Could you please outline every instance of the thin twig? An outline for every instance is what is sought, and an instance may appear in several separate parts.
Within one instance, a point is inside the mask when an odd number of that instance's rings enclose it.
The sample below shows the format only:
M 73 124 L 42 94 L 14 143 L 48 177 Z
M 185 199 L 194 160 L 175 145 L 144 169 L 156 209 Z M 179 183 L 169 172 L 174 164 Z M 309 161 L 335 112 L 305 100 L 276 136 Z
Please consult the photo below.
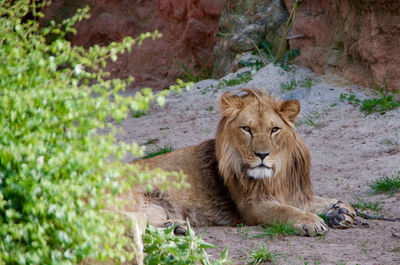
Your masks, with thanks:
M 264 65 L 266 66 L 268 63 L 264 58 L 261 52 L 261 51 L 258 47 L 256 43 L 250 38 L 243 34 L 243 36 L 251 42 L 254 46 L 258 52 L 262 61 L 263 61 Z
M 297 39 L 297 38 L 301 38 L 305 37 L 305 34 L 301 33 L 299 34 L 294 35 L 290 36 L 288 36 L 287 35 L 286 40 Z
M 283 35 L 279 45 L 278 51 L 275 57 L 275 63 L 282 59 L 283 55 L 285 54 L 287 47 L 286 48 L 287 42 L 286 38 L 288 34 L 288 33 L 294 22 L 296 13 L 296 9 L 298 5 L 300 2 L 297 0 L 296 1 L 293 5 L 292 9 L 286 24 L 285 26 L 285 30 L 284 35 Z
M 384 215 L 378 216 L 374 216 L 366 214 L 367 213 L 360 212 L 356 209 L 357 216 L 359 216 L 365 219 L 376 220 L 390 221 L 393 222 L 400 221 L 400 217 L 394 218 L 390 218 L 382 216 Z

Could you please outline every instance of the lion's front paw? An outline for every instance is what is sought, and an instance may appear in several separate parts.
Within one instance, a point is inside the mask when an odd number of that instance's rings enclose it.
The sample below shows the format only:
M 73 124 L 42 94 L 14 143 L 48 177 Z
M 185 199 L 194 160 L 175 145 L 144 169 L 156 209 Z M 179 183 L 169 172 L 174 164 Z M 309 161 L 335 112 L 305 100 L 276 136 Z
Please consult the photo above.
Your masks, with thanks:
M 173 219 L 169 219 L 162 225 L 166 228 L 173 226 L 175 226 L 174 230 L 174 234 L 177 235 L 181 236 L 185 236 L 187 231 L 187 227 L 186 222 L 182 221 L 184 220 Z
M 323 219 L 316 215 L 312 213 L 308 213 L 303 216 L 302 216 L 295 221 L 294 227 L 296 228 L 297 232 L 298 235 L 307 236 L 316 236 L 325 234 L 328 230 L 328 228 L 326 224 Z
M 348 228 L 355 224 L 356 218 L 356 213 L 354 209 L 347 203 L 340 201 L 338 201 L 338 202 L 334 204 L 330 210 L 328 211 L 326 215 L 328 219 L 328 222 L 329 226 L 336 228 Z

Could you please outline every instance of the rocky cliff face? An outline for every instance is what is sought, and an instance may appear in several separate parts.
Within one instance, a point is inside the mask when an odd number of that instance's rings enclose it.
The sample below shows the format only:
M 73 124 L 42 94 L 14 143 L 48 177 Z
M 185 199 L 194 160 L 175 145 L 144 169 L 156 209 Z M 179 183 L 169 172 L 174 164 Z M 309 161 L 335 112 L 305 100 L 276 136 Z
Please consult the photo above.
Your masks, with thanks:
M 218 21 L 224 6 L 224 0 L 97 0 L 54 0 L 50 7 L 45 10 L 46 18 L 58 21 L 64 18 L 71 17 L 77 8 L 89 5 L 91 17 L 77 25 L 78 34 L 70 38 L 73 44 L 88 47 L 95 44 L 106 45 L 113 41 L 118 41 L 127 36 L 137 36 L 142 33 L 157 29 L 163 34 L 163 38 L 155 41 L 147 40 L 139 47 L 133 47 L 132 52 L 124 55 L 115 63 L 107 67 L 115 77 L 126 77 L 130 74 L 136 78 L 135 86 L 150 86 L 157 89 L 161 89 L 167 86 L 182 74 L 178 66 L 180 62 L 191 68 L 197 66 L 201 68 L 210 68 L 213 60 L 213 48 L 216 42 L 216 34 L 218 30 Z
M 318 73 L 333 71 L 341 74 L 347 79 L 360 84 L 368 85 L 372 77 L 380 83 L 386 81 L 390 89 L 400 89 L 400 1 L 376 0 L 372 1 L 362 0 L 346 0 L 342 1 L 324 0 L 308 0 L 301 2 L 296 11 L 296 17 L 291 35 L 304 34 L 304 37 L 295 39 L 289 41 L 291 48 L 300 48 L 301 54 L 297 61 L 302 64 L 311 68 Z M 290 10 L 296 0 L 285 0 L 286 7 Z
M 115 63 L 108 66 L 113 75 L 118 77 L 135 76 L 137 86 L 150 86 L 159 90 L 173 82 L 183 71 L 177 66 L 182 63 L 192 69 L 197 67 L 209 70 L 213 64 L 213 77 L 218 78 L 236 68 L 232 63 L 237 54 L 254 48 L 253 40 L 256 44 L 265 39 L 274 47 L 281 36 L 285 22 L 295 0 L 229 0 L 80 0 L 54 0 L 51 6 L 46 11 L 47 19 L 60 20 L 71 16 L 76 9 L 87 5 L 91 6 L 91 18 L 77 25 L 78 34 L 71 37 L 72 43 L 86 47 L 95 44 L 105 45 L 113 41 L 121 40 L 125 36 L 136 36 L 141 33 L 157 29 L 163 34 L 163 38 L 155 41 L 146 40 L 142 47 L 134 47 L 132 53 L 125 55 Z M 381 84 L 385 79 L 390 89 L 400 89 L 400 1 L 390 0 L 308 0 L 301 2 L 297 9 L 293 28 L 289 35 L 296 37 L 289 40 L 290 48 L 299 48 L 301 53 L 296 62 L 311 68 L 319 74 L 333 71 L 354 82 L 366 85 L 374 78 Z

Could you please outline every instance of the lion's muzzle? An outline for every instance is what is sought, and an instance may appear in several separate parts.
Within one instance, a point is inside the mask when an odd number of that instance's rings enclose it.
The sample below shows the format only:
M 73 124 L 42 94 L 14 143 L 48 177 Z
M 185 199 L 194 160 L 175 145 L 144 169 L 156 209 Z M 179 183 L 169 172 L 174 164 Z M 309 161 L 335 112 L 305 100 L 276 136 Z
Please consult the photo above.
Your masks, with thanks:
M 259 179 L 272 178 L 275 173 L 275 167 L 274 165 L 269 163 L 264 162 L 259 165 L 255 167 L 250 167 L 246 170 L 247 176 L 255 179 Z

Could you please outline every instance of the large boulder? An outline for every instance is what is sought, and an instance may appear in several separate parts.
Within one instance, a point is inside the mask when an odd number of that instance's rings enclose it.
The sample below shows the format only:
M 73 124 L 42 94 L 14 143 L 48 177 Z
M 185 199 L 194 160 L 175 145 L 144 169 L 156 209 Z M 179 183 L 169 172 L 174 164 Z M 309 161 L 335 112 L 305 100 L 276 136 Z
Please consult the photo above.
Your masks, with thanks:
M 118 41 L 127 36 L 135 37 L 142 33 L 158 29 L 164 37 L 155 41 L 147 40 L 140 46 L 133 47 L 132 52 L 123 56 L 115 63 L 110 63 L 108 67 L 114 77 L 126 77 L 131 75 L 136 79 L 135 86 L 150 86 L 156 89 L 163 89 L 183 74 L 178 65 L 183 64 L 192 69 L 196 68 L 211 69 L 213 58 L 213 48 L 216 42 L 216 34 L 218 30 L 218 21 L 224 5 L 225 0 L 157 0 L 84 0 L 80 1 L 54 0 L 50 6 L 45 10 L 46 20 L 52 19 L 59 21 L 72 16 L 76 9 L 89 5 L 91 15 L 90 19 L 77 24 L 77 34 L 71 37 L 72 44 L 88 47 L 95 44 L 106 45 L 113 41 Z
M 400 89 L 400 83 L 400 27 L 400 1 L 376 0 L 372 1 L 350 0 L 337 1 L 327 0 L 310 0 L 301 2 L 296 11 L 296 16 L 293 26 L 292 35 L 305 36 L 290 40 L 290 48 L 300 48 L 301 53 L 296 62 L 309 67 L 319 74 L 333 71 L 354 82 L 364 85 L 368 85 L 373 77 L 381 84 L 385 79 L 390 89 Z M 285 0 L 286 7 L 290 10 L 296 0 Z
M 281 0 L 272 0 L 268 1 L 260 0 L 250 0 L 246 1 L 238 0 L 226 1 L 224 10 L 219 22 L 219 27 L 218 40 L 214 50 L 215 59 L 213 65 L 213 78 L 219 78 L 231 72 L 236 70 L 235 58 L 238 54 L 255 49 L 255 45 L 259 45 L 262 40 L 266 40 L 271 46 L 273 54 L 277 52 L 280 40 L 283 35 L 285 25 L 288 18 L 288 13 Z

